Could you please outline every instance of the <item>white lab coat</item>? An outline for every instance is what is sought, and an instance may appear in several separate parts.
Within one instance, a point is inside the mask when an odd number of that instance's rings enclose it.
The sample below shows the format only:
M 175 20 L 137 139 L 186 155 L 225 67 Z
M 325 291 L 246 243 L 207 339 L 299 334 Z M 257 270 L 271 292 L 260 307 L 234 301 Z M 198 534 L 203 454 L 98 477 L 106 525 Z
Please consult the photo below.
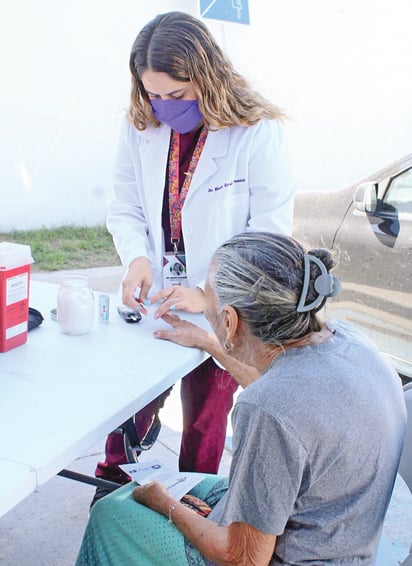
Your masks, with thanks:
M 184 238 L 188 280 L 190 287 L 195 287 L 205 279 L 211 258 L 217 247 L 234 235 L 247 230 L 278 232 L 289 235 L 292 231 L 293 201 L 295 189 L 284 138 L 282 125 L 277 121 L 263 120 L 253 127 L 237 127 L 209 132 L 182 211 L 182 230 Z M 125 119 L 121 131 L 114 174 L 114 186 L 107 218 L 107 227 L 113 236 L 115 245 L 124 266 L 128 267 L 133 259 L 140 256 L 147 256 L 152 264 L 154 282 L 152 292 L 162 288 L 162 259 L 164 252 L 163 232 L 161 226 L 163 197 L 167 166 L 167 161 L 171 129 L 165 125 L 140 132 Z

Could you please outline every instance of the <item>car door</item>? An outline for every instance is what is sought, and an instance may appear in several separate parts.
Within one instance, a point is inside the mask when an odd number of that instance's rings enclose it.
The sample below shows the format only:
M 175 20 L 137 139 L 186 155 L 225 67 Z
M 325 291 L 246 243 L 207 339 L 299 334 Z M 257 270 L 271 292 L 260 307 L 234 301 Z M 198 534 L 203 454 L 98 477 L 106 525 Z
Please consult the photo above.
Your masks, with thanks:
M 328 316 L 342 317 L 358 326 L 376 342 L 380 350 L 390 355 L 399 373 L 412 377 L 412 167 L 378 183 L 373 205 L 363 211 L 353 205 L 346 215 L 336 235 L 334 247 L 339 263 L 336 273 L 343 280 L 343 289 L 341 295 L 330 303 Z

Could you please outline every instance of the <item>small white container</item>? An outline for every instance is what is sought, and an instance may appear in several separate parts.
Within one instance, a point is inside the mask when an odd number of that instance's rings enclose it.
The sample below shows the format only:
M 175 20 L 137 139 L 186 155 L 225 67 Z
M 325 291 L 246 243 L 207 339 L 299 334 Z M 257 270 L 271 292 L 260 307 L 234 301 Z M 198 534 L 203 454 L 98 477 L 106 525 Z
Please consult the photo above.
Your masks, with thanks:
M 103 295 L 99 295 L 99 321 L 105 323 L 109 322 L 110 299 L 110 296 L 105 294 L 101 294 Z
M 90 279 L 85 275 L 73 274 L 69 274 L 64 277 L 63 284 L 60 286 L 57 297 L 57 319 L 61 330 L 64 334 L 71 335 L 81 335 L 89 332 L 92 326 L 94 317 L 94 298 L 90 283 Z

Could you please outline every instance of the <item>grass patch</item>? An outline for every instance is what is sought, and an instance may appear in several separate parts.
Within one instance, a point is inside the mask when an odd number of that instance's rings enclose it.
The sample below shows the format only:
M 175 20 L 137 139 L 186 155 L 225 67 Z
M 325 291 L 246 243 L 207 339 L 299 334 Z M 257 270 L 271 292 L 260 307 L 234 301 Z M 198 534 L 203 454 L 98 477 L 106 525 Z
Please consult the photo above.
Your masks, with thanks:
M 7 233 L 0 233 L 0 241 L 4 241 L 29 245 L 35 262 L 32 266 L 32 271 L 52 271 L 64 269 L 83 269 L 108 266 L 120 265 L 120 260 L 114 247 L 112 239 L 105 226 L 87 227 L 64 226 L 53 229 L 45 228 L 27 231 L 15 231 Z

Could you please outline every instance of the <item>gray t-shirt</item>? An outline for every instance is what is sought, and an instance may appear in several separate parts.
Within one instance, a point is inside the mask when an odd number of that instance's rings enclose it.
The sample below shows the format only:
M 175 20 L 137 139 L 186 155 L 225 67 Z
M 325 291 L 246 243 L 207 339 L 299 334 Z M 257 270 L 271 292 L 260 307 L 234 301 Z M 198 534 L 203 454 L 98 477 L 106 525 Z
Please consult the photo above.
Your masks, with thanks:
M 406 412 L 400 379 L 367 337 L 343 322 L 329 322 L 328 327 L 335 332 L 333 337 L 320 345 L 291 349 L 280 355 L 260 379 L 245 389 L 238 398 L 233 415 L 233 454 L 228 491 L 208 517 L 223 526 L 240 521 L 251 525 L 263 532 L 278 536 L 271 564 L 322 564 L 337 565 L 372 564 L 384 516 L 393 486 L 402 447 L 406 418 Z

